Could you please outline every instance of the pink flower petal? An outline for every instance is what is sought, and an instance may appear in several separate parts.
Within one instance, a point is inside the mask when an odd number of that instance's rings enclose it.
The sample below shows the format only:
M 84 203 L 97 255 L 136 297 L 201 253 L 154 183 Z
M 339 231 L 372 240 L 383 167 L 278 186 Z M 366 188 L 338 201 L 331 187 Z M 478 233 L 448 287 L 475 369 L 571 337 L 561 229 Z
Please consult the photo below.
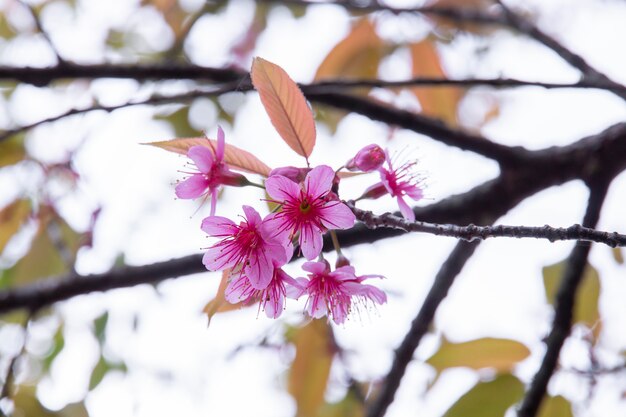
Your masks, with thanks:
M 216 187 L 210 189 L 211 196 L 211 200 L 210 215 L 214 216 L 216 211 L 216 207 L 218 196 L 218 188 Z
M 423 190 L 420 188 L 416 187 L 406 190 L 406 194 L 414 200 L 417 201 L 423 198 Z
M 267 240 L 275 239 L 282 243 L 286 244 L 289 241 L 292 230 L 289 226 L 289 222 L 279 213 L 274 213 L 267 216 L 259 229 L 263 237 Z
M 320 211 L 321 222 L 327 229 L 346 229 L 352 227 L 357 219 L 348 206 L 339 202 L 334 201 L 325 205 Z
M 316 295 L 309 298 L 307 311 L 312 318 L 320 318 L 326 315 L 328 311 L 327 306 L 325 300 L 322 296 Z
M 307 260 L 311 260 L 317 257 L 320 253 L 322 249 L 323 243 L 322 236 L 322 232 L 313 225 L 311 224 L 307 224 L 302 227 L 300 236 L 299 241 L 303 254 Z
M 221 127 L 222 126 L 218 126 L 217 141 L 216 159 L 218 163 L 219 162 L 223 161 L 225 148 L 225 135 Z
M 246 218 L 249 225 L 252 226 L 256 226 L 261 224 L 261 218 L 259 214 L 253 207 L 245 205 L 242 206 Z
M 221 270 L 226 268 L 235 266 L 236 262 L 236 257 L 229 256 L 230 252 L 224 250 L 224 246 L 218 245 L 214 246 L 210 247 L 204 255 L 202 261 L 206 268 L 213 271 Z
M 213 152 L 208 148 L 204 146 L 193 146 L 188 150 L 187 155 L 194 163 L 201 173 L 208 174 L 213 166 L 214 162 Z
M 265 183 L 267 193 L 274 199 L 280 202 L 293 200 L 298 198 L 300 194 L 300 190 L 297 184 L 285 177 L 279 175 L 275 175 L 268 178 Z
M 315 168 L 307 174 L 305 181 L 305 188 L 307 196 L 314 200 L 326 194 L 331 190 L 332 184 L 335 174 L 330 166 L 322 165 L 315 167 Z
M 192 199 L 197 198 L 203 195 L 208 187 L 208 182 L 205 177 L 201 174 L 193 174 L 192 176 L 177 185 L 175 189 L 176 196 L 182 199 Z
M 238 230 L 236 224 L 231 220 L 227 218 L 219 216 L 209 216 L 202 220 L 201 229 L 210 236 L 221 237 L 229 236 L 235 234 Z
M 402 196 L 397 196 L 397 202 L 399 206 L 401 214 L 402 214 L 405 219 L 411 221 L 415 221 L 415 215 L 411 208 L 408 205 L 404 200 Z
M 302 265 L 302 269 L 306 271 L 312 273 L 310 274 L 320 275 L 324 274 L 328 267 L 327 267 L 326 263 L 322 262 L 306 262 Z
M 263 305 L 266 315 L 269 318 L 275 319 L 279 317 L 282 313 L 284 308 L 284 298 L 282 293 L 275 298 L 268 300 Z
M 239 275 L 232 278 L 227 287 L 225 291 L 225 298 L 230 304 L 235 304 L 248 299 L 252 294 L 254 290 L 250 285 L 246 277 Z
M 247 277 L 250 283 L 250 285 L 256 289 L 262 289 L 266 288 L 272 279 L 274 270 L 271 259 L 265 251 L 258 251 L 255 255 L 249 258 L 249 263 L 244 266 L 244 273 Z

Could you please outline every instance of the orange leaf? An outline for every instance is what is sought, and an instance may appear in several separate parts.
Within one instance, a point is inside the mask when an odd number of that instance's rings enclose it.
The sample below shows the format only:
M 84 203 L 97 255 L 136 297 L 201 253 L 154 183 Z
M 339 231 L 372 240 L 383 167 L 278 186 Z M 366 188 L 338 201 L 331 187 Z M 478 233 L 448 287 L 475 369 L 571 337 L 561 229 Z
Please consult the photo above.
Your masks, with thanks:
M 231 269 L 227 269 L 223 271 L 221 280 L 215 297 L 210 301 L 206 305 L 203 309 L 203 312 L 208 316 L 209 325 L 213 316 L 217 313 L 236 310 L 242 307 L 243 303 L 232 304 L 225 300 L 225 293 L 230 275 Z
M 308 159 L 314 147 L 316 138 L 315 124 L 312 113 L 306 102 L 304 96 L 297 85 L 280 66 L 258 57 L 253 60 L 251 72 L 252 83 L 259 93 L 262 103 L 273 125 L 285 142 L 297 153 Z
M 264 176 L 268 176 L 271 168 L 261 161 L 254 155 L 233 145 L 225 144 L 224 160 L 231 168 L 251 173 L 259 174 Z M 209 148 L 215 150 L 217 146 L 217 142 L 213 139 L 201 138 L 179 138 L 171 140 L 146 143 L 143 144 L 154 146 L 172 152 L 185 155 L 192 146 L 204 146 Z
M 378 67 L 383 54 L 384 44 L 377 34 L 373 24 L 366 18 L 360 20 L 355 24 L 350 33 L 331 50 L 319 67 L 314 78 L 315 80 L 330 79 L 334 79 L 338 77 L 359 78 L 376 78 L 378 71 Z
M 296 417 L 308 417 L 317 415 L 318 410 L 324 402 L 324 395 L 334 354 L 332 339 L 332 330 L 326 319 L 316 319 L 296 331 L 292 339 L 296 351 L 296 355 L 290 369 L 288 385 L 288 390 L 295 399 L 297 406 Z
M 428 115 L 437 117 L 452 125 L 458 124 L 457 113 L 457 107 L 461 94 L 458 88 L 444 87 L 415 87 L 411 89 L 418 99 L 422 108 L 423 113 Z M 445 74 L 441 65 L 439 56 L 433 43 L 429 40 L 424 40 L 420 42 L 411 44 L 410 49 L 412 60 L 412 72 L 414 77 L 439 77 L 444 78 Z

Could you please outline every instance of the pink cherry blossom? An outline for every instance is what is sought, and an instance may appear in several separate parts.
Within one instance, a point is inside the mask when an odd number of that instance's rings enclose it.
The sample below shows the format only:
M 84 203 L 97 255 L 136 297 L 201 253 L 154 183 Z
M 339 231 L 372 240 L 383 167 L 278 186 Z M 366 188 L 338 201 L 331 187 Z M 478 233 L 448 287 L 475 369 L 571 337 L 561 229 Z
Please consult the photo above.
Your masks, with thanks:
M 279 262 L 274 262 L 274 270 L 273 275 L 268 285 L 263 289 L 257 289 L 252 286 L 247 276 L 243 273 L 235 274 L 231 279 L 225 291 L 225 297 L 227 301 L 233 304 L 241 302 L 248 304 L 259 300 L 259 308 L 265 311 L 268 318 L 278 318 L 283 312 L 286 297 L 295 298 L 301 293 L 303 289 L 297 281 L 281 269 Z M 290 259 L 293 253 L 293 246 L 289 245 L 287 249 L 287 258 Z
M 415 217 L 414 213 L 403 197 L 407 196 L 417 201 L 423 198 L 422 179 L 415 171 L 416 161 L 409 161 L 402 163 L 399 167 L 394 168 L 394 164 L 389 156 L 388 151 L 385 151 L 386 157 L 387 168 L 383 166 L 378 169 L 382 181 L 370 187 L 369 187 L 361 198 L 378 198 L 387 193 L 396 198 L 402 215 L 407 220 L 414 221 Z
M 215 214 L 218 190 L 219 185 L 243 186 L 249 182 L 243 175 L 232 172 L 224 161 L 225 137 L 222 128 L 218 127 L 217 149 L 213 150 L 205 146 L 193 146 L 188 150 L 187 155 L 192 161 L 198 171 L 190 173 L 192 175 L 176 186 L 175 191 L 176 195 L 182 199 L 194 199 L 209 193 L 211 199 L 211 216 Z
M 309 295 L 306 307 L 307 311 L 311 317 L 318 318 L 328 315 L 337 324 L 343 323 L 354 307 L 355 303 L 367 304 L 371 303 L 382 304 L 386 302 L 386 296 L 384 292 L 373 286 L 361 283 L 364 279 L 382 277 L 378 275 L 372 275 L 356 276 L 354 268 L 350 266 L 344 266 L 337 268 L 331 273 L 329 264 L 325 261 L 321 262 L 306 262 L 302 268 L 309 273 L 308 281 L 304 278 L 298 278 L 298 283 L 304 288 L 303 292 Z
M 355 157 L 350 160 L 346 163 L 346 169 L 353 171 L 371 172 L 380 168 L 385 161 L 386 155 L 383 149 L 374 143 L 363 148 L 357 153 Z
M 254 289 L 263 289 L 268 286 L 274 274 L 275 265 L 283 265 L 289 260 L 284 246 L 269 234 L 264 227 L 260 216 L 255 209 L 249 206 L 242 206 L 246 217 L 238 226 L 230 219 L 219 216 L 211 216 L 204 219 L 201 226 L 202 230 L 211 236 L 223 238 L 220 242 L 210 247 L 203 258 L 204 265 L 210 270 L 221 270 L 227 268 L 233 268 L 242 272 L 247 278 Z
M 284 242 L 289 241 L 296 233 L 300 233 L 299 242 L 303 255 L 309 260 L 314 259 L 322 251 L 322 234 L 328 229 L 344 229 L 354 226 L 355 217 L 351 210 L 343 203 L 330 197 L 330 192 L 335 174 L 331 167 L 322 165 L 310 170 L 301 186 L 297 183 L 281 175 L 275 175 L 268 178 L 265 184 L 268 193 L 275 203 L 281 204 L 282 208 L 280 212 L 270 215 L 266 221 L 268 228 Z

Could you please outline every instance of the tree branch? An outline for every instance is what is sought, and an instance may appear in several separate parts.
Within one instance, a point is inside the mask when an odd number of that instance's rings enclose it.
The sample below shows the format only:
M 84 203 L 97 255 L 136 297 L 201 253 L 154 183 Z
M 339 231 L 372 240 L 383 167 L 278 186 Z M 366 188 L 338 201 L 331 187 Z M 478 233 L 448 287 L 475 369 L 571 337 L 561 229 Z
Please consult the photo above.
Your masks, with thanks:
M 623 85 L 612 80 L 604 74 L 594 68 L 581 56 L 570 50 L 554 38 L 541 30 L 533 23 L 515 12 L 507 6 L 501 0 L 496 0 L 504 12 L 504 15 L 508 25 L 520 32 L 525 34 L 557 53 L 560 57 L 574 67 L 580 70 L 585 76 L 585 80 L 589 79 L 623 87 Z M 619 89 L 612 91 L 621 98 L 626 99 L 626 93 Z
M 569 256 L 555 300 L 555 314 L 551 331 L 546 340 L 546 352 L 539 369 L 535 375 L 529 387 L 518 411 L 518 417 L 535 417 L 546 393 L 548 383 L 556 369 L 561 349 L 570 332 L 576 293 L 584 273 L 591 245 L 579 242 L 572 251 Z M 602 205 L 604 201 L 612 176 L 604 176 L 590 183 L 590 193 L 588 205 L 583 222 L 584 226 L 593 228 L 598 222 Z
M 527 197 L 547 187 L 559 185 L 576 178 L 584 178 L 587 173 L 600 166 L 614 174 L 626 169 L 626 122 L 613 126 L 598 134 L 584 138 L 571 145 L 534 152 L 532 162 L 511 171 L 505 171 L 497 178 L 475 187 L 467 192 L 449 197 L 437 203 L 413 209 L 417 218 L 432 222 L 491 223 Z M 201 262 L 201 255 L 192 255 L 185 257 L 143 266 L 118 268 L 106 273 L 83 276 L 72 274 L 63 277 L 44 279 L 26 286 L 0 291 L 0 313 L 19 308 L 34 308 L 65 300 L 74 296 L 93 292 L 133 286 L 144 283 L 155 283 L 168 278 L 206 271 Z M 337 235 L 342 247 L 372 242 L 406 233 L 402 230 L 382 228 L 369 230 L 363 225 L 357 225 L 349 230 L 338 230 Z M 324 240 L 324 250 L 329 251 L 333 249 L 329 238 Z
M 320 93 L 312 92 L 303 87 L 304 94 L 312 101 L 325 104 L 337 108 L 351 111 L 390 125 L 404 128 L 428 136 L 445 144 L 476 153 L 495 160 L 502 164 L 509 165 L 515 165 L 528 156 L 529 151 L 521 147 L 511 147 L 493 142 L 481 136 L 450 128 L 441 121 L 408 111 L 398 109 L 391 106 L 378 103 L 368 99 L 341 93 Z
M 231 83 L 212 90 L 198 90 L 176 95 L 164 95 L 156 94 L 144 100 L 128 102 L 123 104 L 110 106 L 95 105 L 84 109 L 71 109 L 59 115 L 37 121 L 28 125 L 21 126 L 16 128 L 3 131 L 0 134 L 0 142 L 7 140 L 12 136 L 26 131 L 47 123 L 58 121 L 72 116 L 97 111 L 111 112 L 115 110 L 142 105 L 155 105 L 184 102 L 203 97 L 218 96 L 228 92 L 237 91 L 237 86 Z
M 407 232 L 419 232 L 442 236 L 452 237 L 468 241 L 483 240 L 496 237 L 525 238 L 547 239 L 551 242 L 566 240 L 588 241 L 602 243 L 612 247 L 626 246 L 626 235 L 597 230 L 576 224 L 566 228 L 557 228 L 547 225 L 540 227 L 514 226 L 501 225 L 493 226 L 477 226 L 472 224 L 467 226 L 461 226 L 450 224 L 438 224 L 419 221 L 409 221 L 390 213 L 376 215 L 369 211 L 359 209 L 354 206 L 354 202 L 348 202 L 348 205 L 359 220 L 363 222 L 367 227 L 373 229 L 381 227 L 398 229 Z
M 423 337 L 427 332 L 434 318 L 435 312 L 447 294 L 455 279 L 478 246 L 479 241 L 469 242 L 459 241 L 439 271 L 432 286 L 417 315 L 412 322 L 409 330 L 401 344 L 396 350 L 391 368 L 387 375 L 378 395 L 367 408 L 367 417 L 382 417 L 393 400 L 408 365 L 412 361 L 414 352 Z

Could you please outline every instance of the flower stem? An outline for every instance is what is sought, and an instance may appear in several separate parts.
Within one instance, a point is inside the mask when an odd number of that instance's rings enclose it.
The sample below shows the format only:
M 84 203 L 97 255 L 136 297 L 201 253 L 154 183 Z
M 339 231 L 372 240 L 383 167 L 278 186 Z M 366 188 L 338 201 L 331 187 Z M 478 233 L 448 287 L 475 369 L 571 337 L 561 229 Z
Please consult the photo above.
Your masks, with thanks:
M 336 234 L 334 230 L 330 230 L 330 234 L 334 249 L 335 249 L 338 255 L 340 255 L 342 254 L 339 242 Z

